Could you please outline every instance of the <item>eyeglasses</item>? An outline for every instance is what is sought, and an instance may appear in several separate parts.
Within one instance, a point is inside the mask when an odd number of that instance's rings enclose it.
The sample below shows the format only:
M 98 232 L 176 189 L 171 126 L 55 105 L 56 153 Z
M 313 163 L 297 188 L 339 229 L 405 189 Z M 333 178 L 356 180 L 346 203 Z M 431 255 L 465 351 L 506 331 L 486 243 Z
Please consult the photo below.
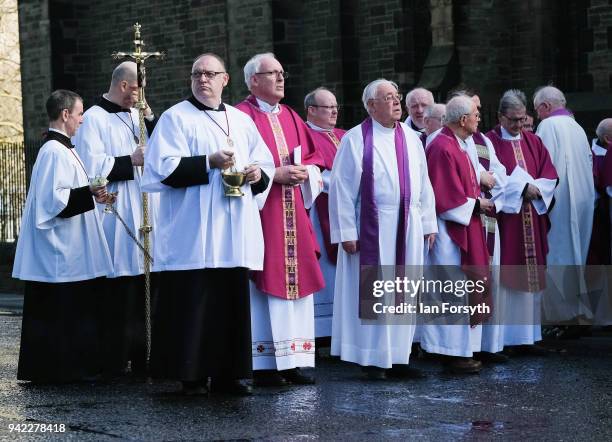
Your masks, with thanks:
M 325 105 L 310 105 L 310 107 L 323 108 L 330 110 L 340 110 L 340 105 L 333 105 L 329 106 Z
M 526 122 L 527 121 L 527 117 L 526 116 L 514 118 L 511 118 L 506 115 L 502 115 L 505 119 L 514 124 L 521 124 Z
M 283 79 L 285 79 L 289 77 L 289 73 L 285 71 L 281 71 L 273 70 L 275 71 L 258 72 L 254 74 L 257 75 L 272 75 L 275 77 L 282 76 Z
M 464 114 L 464 116 L 469 117 L 473 115 L 479 120 L 481 118 L 481 114 L 478 112 L 474 112 L 476 113 L 472 113 Z
M 191 73 L 191 77 L 194 79 L 199 79 L 203 75 L 207 78 L 205 79 L 211 80 L 215 79 L 217 75 L 221 74 L 225 74 L 227 72 L 206 71 L 195 71 Z
M 383 101 L 386 103 L 394 101 L 396 101 L 396 100 L 401 102 L 403 98 L 403 95 L 401 94 L 389 94 L 384 97 L 380 98 L 373 98 L 373 100 L 378 100 Z

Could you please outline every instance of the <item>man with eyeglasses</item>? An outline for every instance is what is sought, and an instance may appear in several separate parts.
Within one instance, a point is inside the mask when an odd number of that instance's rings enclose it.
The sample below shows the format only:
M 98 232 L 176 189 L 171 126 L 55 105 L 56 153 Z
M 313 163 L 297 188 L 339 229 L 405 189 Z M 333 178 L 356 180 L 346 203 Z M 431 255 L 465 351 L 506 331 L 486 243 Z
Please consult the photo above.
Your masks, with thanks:
M 118 65 L 113 71 L 109 91 L 98 98 L 97 103 L 85 112 L 83 123 L 73 141 L 90 177 L 105 177 L 109 182 L 109 192 L 117 192 L 115 207 L 117 212 L 127 224 L 129 230 L 138 237 L 142 221 L 142 204 L 141 173 L 138 167 L 143 165 L 144 149 L 139 146 L 139 112 L 133 107 L 138 100 L 137 68 L 135 62 L 127 61 Z M 113 270 L 108 276 L 109 291 L 115 299 L 108 307 L 113 309 L 109 314 L 107 359 L 109 376 L 123 375 L 130 360 L 131 375 L 144 375 L 146 354 L 145 333 L 145 320 L 144 255 L 125 227 L 114 214 L 105 213 L 105 205 L 97 205 L 102 218 L 105 235 L 113 261 Z M 148 196 L 149 223 L 153 228 L 151 235 L 152 245 L 156 239 L 156 221 L 158 206 L 158 195 Z M 150 136 L 155 124 L 155 118 L 148 106 L 145 112 L 146 133 Z
M 287 74 L 278 60 L 270 52 L 253 56 L 244 66 L 244 80 L 251 94 L 235 107 L 246 113 L 254 122 L 274 158 L 276 168 L 270 192 L 260 213 L 266 248 L 263 270 L 254 273 L 254 280 L 251 285 L 252 342 L 254 379 L 259 386 L 281 385 L 288 381 L 295 384 L 310 384 L 315 382 L 314 377 L 302 371 L 299 367 L 314 367 L 315 342 L 313 294 L 322 289 L 325 284 L 317 257 L 319 249 L 307 211 L 324 187 L 319 168 L 324 166 L 324 162 L 305 123 L 294 110 L 280 102 L 284 96 L 284 84 Z
M 500 101 L 498 111 L 499 125 L 486 134 L 493 144 L 498 158 L 510 173 L 507 179 L 502 210 L 496 214 L 501 253 L 500 262 L 501 298 L 503 305 L 498 306 L 502 316 L 495 323 L 501 325 L 498 331 L 502 346 L 509 346 L 506 350 L 509 354 L 541 355 L 546 353 L 544 349 L 534 344 L 542 339 L 540 311 L 543 291 L 546 284 L 545 266 L 548 247 L 547 234 L 550 226 L 549 213 L 554 204 L 554 190 L 558 182 L 558 177 L 547 150 L 539 137 L 522 129 L 526 116 L 526 97 L 521 90 L 512 89 L 505 92 Z
M 547 258 L 550 282 L 547 286 L 547 294 L 544 298 L 544 309 L 548 320 L 561 321 L 569 321 L 581 315 L 589 315 L 590 307 L 584 308 L 584 304 L 588 304 L 584 277 L 582 268 L 586 263 L 592 229 L 595 195 L 590 144 L 584 130 L 576 121 L 572 113 L 567 109 L 565 96 L 560 90 L 552 86 L 547 86 L 537 90 L 533 98 L 534 107 L 540 120 L 536 133 L 542 140 L 550 155 L 559 176 L 559 184 L 555 190 L 555 210 L 550 213 L 551 226 L 548 236 L 549 248 Z M 560 329 L 558 335 L 569 337 L 580 329 Z
M 480 116 L 476 103 L 469 97 L 461 95 L 453 98 L 446 104 L 446 125 L 427 148 L 427 159 L 429 174 L 435 195 L 439 234 L 428 256 L 428 263 L 437 266 L 436 278 L 441 280 L 458 281 L 470 280 L 482 288 L 474 290 L 462 297 L 433 293 L 424 297 L 424 302 L 440 301 L 457 303 L 475 307 L 474 314 L 448 315 L 436 318 L 422 326 L 421 347 L 428 352 L 442 355 L 448 370 L 455 373 L 478 373 L 483 365 L 473 358 L 474 353 L 481 350 L 482 332 L 482 322 L 488 318 L 492 312 L 490 290 L 487 286 L 489 279 L 489 256 L 481 214 L 494 212 L 494 202 L 481 195 L 481 188 L 477 176 L 478 165 L 468 152 L 468 138 L 477 132 Z
M 524 120 L 522 130 L 528 132 L 534 132 L 534 117 L 528 113 L 526 113 L 525 118 L 525 122 Z
M 332 92 L 322 86 L 305 95 L 304 103 L 307 119 L 306 123 L 318 150 L 323 158 L 324 166 L 322 177 L 324 185 L 323 192 L 316 198 L 314 210 L 310 210 L 310 217 L 317 236 L 318 241 L 321 246 L 321 256 L 319 261 L 325 281 L 325 287 L 315 294 L 315 334 L 317 338 L 331 336 L 331 328 L 337 253 L 338 244 L 332 244 L 330 238 L 329 216 L 328 205 L 329 179 L 335 156 L 342 137 L 346 131 L 336 127 L 339 108 L 336 98 Z
M 502 307 L 499 305 L 503 303 L 499 289 L 500 235 L 495 216 L 501 209 L 503 204 L 505 187 L 507 179 L 505 166 L 497 158 L 493 144 L 486 135 L 478 130 L 467 138 L 468 152 L 476 169 L 482 195 L 494 201 L 495 209 L 489 213 L 482 213 L 481 215 L 490 261 L 493 267 L 492 279 L 489 284 L 494 311 L 491 319 L 487 324 L 483 325 L 481 347 L 480 351 L 474 353 L 474 358 L 486 364 L 501 363 L 507 362 L 508 357 L 500 353 L 504 348 L 501 321 Z M 464 95 L 470 97 L 480 113 L 481 105 L 480 97 L 472 90 L 458 90 L 451 93 L 451 97 Z
M 505 175 L 505 170 L 496 158 L 493 146 L 486 136 L 480 132 L 478 126 L 475 132 L 466 138 L 467 150 L 474 167 L 477 172 L 477 180 L 483 192 L 490 192 L 498 201 L 495 206 L 501 205 L 501 196 L 503 192 L 503 182 Z M 470 90 L 461 89 L 452 91 L 448 97 L 449 100 L 455 97 L 461 96 L 465 96 L 469 98 L 473 101 L 477 108 L 480 122 L 480 116 L 481 102 L 479 96 Z M 426 149 L 430 144 L 441 132 L 443 128 L 439 128 L 428 136 L 426 140 Z
M 363 266 L 382 271 L 387 282 L 403 276 L 413 280 L 420 280 L 425 255 L 434 242 L 437 230 L 434 195 L 427 172 L 427 164 L 420 140 L 414 131 L 401 122 L 401 97 L 396 83 L 380 78 L 368 84 L 362 94 L 363 104 L 369 115 L 365 121 L 348 131 L 341 142 L 331 174 L 329 203 L 331 241 L 339 245 L 335 291 L 331 354 L 360 365 L 367 379 L 384 380 L 389 376 L 411 378 L 423 377 L 421 372 L 409 366 L 416 321 L 416 311 L 386 315 L 381 307 L 393 308 L 405 302 L 415 306 L 415 297 L 402 297 L 389 293 L 380 298 L 373 298 L 371 289 L 360 293 L 360 285 L 369 285 L 369 275 Z
M 248 271 L 263 269 L 264 243 L 258 209 L 265 199 L 273 173 L 273 159 L 251 119 L 235 108 L 222 102 L 222 93 L 229 80 L 224 61 L 214 53 L 205 53 L 195 58 L 191 72 L 191 96 L 175 105 L 162 114 L 151 139 L 145 163 L 143 180 L 145 191 L 160 192 L 159 240 L 155 247 L 154 268 L 161 271 L 160 292 L 153 325 L 152 370 L 154 377 L 181 380 L 184 395 L 206 394 L 210 376 L 210 391 L 246 395 L 252 392 L 248 380 L 252 373 Z M 241 196 L 226 196 L 222 171 L 243 172 L 247 181 L 240 187 Z
M 410 128 L 419 133 L 425 132 L 424 113 L 426 108 L 434 104 L 434 99 L 433 94 L 429 90 L 422 88 L 414 88 L 406 95 L 405 104 L 409 116 L 406 118 L 405 122 Z

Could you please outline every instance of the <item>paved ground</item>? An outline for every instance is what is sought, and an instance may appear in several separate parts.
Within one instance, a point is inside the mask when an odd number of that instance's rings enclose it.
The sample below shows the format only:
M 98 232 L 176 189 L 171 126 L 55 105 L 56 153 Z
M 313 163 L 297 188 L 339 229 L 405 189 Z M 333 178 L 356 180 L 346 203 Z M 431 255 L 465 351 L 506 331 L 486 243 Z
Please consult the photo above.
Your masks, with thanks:
M 547 358 L 516 358 L 508 364 L 485 369 L 479 376 L 457 377 L 442 374 L 438 365 L 431 361 L 421 360 L 414 362 L 429 373 L 428 379 L 420 381 L 364 382 L 357 367 L 328 358 L 319 361 L 318 382 L 315 386 L 259 390 L 254 397 L 238 398 L 219 396 L 192 399 L 180 397 L 171 393 L 178 385 L 171 383 L 148 384 L 132 382 L 106 384 L 34 387 L 15 381 L 21 317 L 10 313 L 19 309 L 4 306 L 5 314 L 0 315 L 0 440 L 178 440 L 378 440 L 383 439 L 418 440 L 489 440 L 494 439 L 527 440 L 612 440 L 612 335 L 601 335 L 567 343 L 565 352 L 556 347 Z M 9 434 L 9 425 L 18 423 L 66 424 L 64 434 Z
M 21 314 L 23 306 L 23 295 L 17 294 L 8 294 L 0 293 L 0 315 Z

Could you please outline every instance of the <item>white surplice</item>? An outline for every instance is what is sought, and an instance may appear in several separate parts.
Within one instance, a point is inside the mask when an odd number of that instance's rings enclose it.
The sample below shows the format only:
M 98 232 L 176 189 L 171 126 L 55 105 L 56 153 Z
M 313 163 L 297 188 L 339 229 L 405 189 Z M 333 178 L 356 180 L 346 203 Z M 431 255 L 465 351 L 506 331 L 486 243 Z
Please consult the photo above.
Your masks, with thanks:
M 272 182 L 274 171 L 273 158 L 251 119 L 242 112 L 226 104 L 227 120 L 224 111 L 211 111 L 206 114 L 188 101 L 182 101 L 164 112 L 160 118 L 149 144 L 142 181 L 144 190 L 148 192 L 159 192 L 160 206 L 158 217 L 157 240 L 154 246 L 154 270 L 161 271 L 241 267 L 257 270 L 262 270 L 264 245 L 258 205 L 247 183 L 240 188 L 245 195 L 241 197 L 225 197 L 220 169 L 202 170 L 202 174 L 208 173 L 208 184 L 176 188 L 161 183 L 173 173 L 183 157 L 208 156 L 222 149 L 234 151 L 235 168 L 242 171 L 247 165 L 257 163 Z M 229 147 L 226 134 L 218 126 L 225 128 L 228 123 L 233 146 Z
M 548 272 L 546 294 L 542 300 L 547 320 L 557 321 L 570 320 L 581 314 L 591 318 L 592 314 L 586 295 L 586 286 L 582 269 L 567 266 L 584 266 L 586 262 L 592 228 L 595 195 L 590 144 L 582 127 L 570 116 L 559 115 L 546 118 L 538 126 L 537 133 L 548 150 L 559 177 L 559 183 L 554 192 L 555 206 L 550 215 L 551 228 L 548 234 L 549 251 L 547 257 Z
M 491 260 L 492 270 L 490 286 L 493 303 L 493 310 L 492 317 L 482 327 L 482 334 L 481 351 L 495 353 L 503 350 L 504 340 L 503 314 L 504 310 L 503 295 L 500 291 L 499 279 L 500 275 L 500 242 L 498 223 L 494 221 L 494 252 Z M 489 138 L 482 134 L 481 135 L 485 142 L 489 160 L 489 169 L 495 180 L 495 185 L 490 191 L 496 211 L 500 211 L 503 207 L 507 182 L 506 168 L 497 158 L 494 147 Z M 478 153 L 472 136 L 466 139 L 470 158 L 478 171 L 477 175 L 480 182 L 480 172 L 487 171 L 478 160 Z M 483 225 L 485 232 L 488 232 L 490 219 L 485 218 Z M 476 157 L 476 164 L 474 164 L 474 157 Z
M 82 159 L 90 179 L 98 176 L 107 177 L 115 163 L 115 158 L 132 154 L 137 147 L 137 143 L 134 137 L 139 137 L 139 114 L 135 108 L 129 112 L 108 112 L 99 105 L 94 105 L 85 112 L 82 124 L 73 140 L 77 150 Z M 105 212 L 105 205 L 99 203 L 97 207 L 101 217 L 106 238 L 113 262 L 114 271 L 109 277 L 133 276 L 143 274 L 144 270 L 143 253 L 129 235 L 126 229 L 114 214 Z M 142 208 L 141 167 L 133 167 L 134 179 L 110 182 L 107 187 L 108 192 L 118 192 L 115 207 L 118 213 L 137 237 L 142 240 L 139 231 L 142 224 Z M 148 195 L 149 224 L 154 228 L 149 237 L 152 243 L 155 244 L 159 199 L 157 195 Z
M 88 179 L 75 151 L 54 140 L 49 140 L 41 147 L 34 165 L 22 219 L 22 224 L 17 246 L 13 269 L 13 277 L 21 280 L 47 282 L 71 282 L 87 280 L 108 275 L 112 272 L 112 264 L 97 210 L 92 210 L 67 218 L 61 218 L 57 216 L 67 205 L 70 194 L 70 190 L 89 185 Z
M 325 282 L 325 287 L 314 294 L 315 324 L 315 337 L 331 337 L 334 291 L 334 285 L 336 269 L 336 263 L 331 261 L 328 255 L 319 219 L 318 211 L 315 207 L 310 210 L 310 217 L 317 240 L 320 246 L 320 254 L 319 263 Z M 323 188 L 322 192 L 329 193 L 329 183 L 331 174 L 331 170 L 322 170 L 321 175 L 323 183 Z M 319 127 L 307 120 L 306 124 L 313 130 L 320 132 L 326 132 L 327 130 Z
M 360 252 L 351 255 L 347 254 L 339 243 L 333 314 L 331 355 L 340 355 L 342 360 L 353 362 L 365 366 L 371 365 L 389 369 L 394 364 L 408 364 L 417 316 L 412 316 L 412 323 L 400 324 L 363 324 L 358 314 L 359 302 Z M 361 124 L 346 133 L 343 137 L 332 169 L 329 206 L 331 238 L 333 243 L 359 240 L 361 196 L 359 183 L 361 179 L 363 156 L 363 141 Z M 395 129 L 385 128 L 373 120 L 373 153 L 374 197 L 378 211 L 380 264 L 394 267 L 400 196 L 399 179 L 395 146 Z M 410 202 L 406 238 L 406 265 L 421 266 L 424 262 L 426 245 L 424 235 L 437 232 L 434 195 L 428 175 L 427 165 L 421 142 L 413 130 L 404 124 L 400 123 L 405 136 L 410 179 Z

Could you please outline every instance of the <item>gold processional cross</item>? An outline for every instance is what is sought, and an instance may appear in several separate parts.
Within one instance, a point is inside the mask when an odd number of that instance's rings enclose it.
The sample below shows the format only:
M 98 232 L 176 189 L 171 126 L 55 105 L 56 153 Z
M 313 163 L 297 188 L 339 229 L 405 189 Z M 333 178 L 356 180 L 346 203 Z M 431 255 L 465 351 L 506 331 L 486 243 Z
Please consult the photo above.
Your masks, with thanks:
M 145 98 L 146 73 L 145 68 L 145 61 L 150 58 L 164 59 L 166 52 L 148 52 L 142 51 L 145 45 L 140 33 L 141 25 L 137 23 L 133 26 L 134 30 L 134 52 L 113 52 L 111 56 L 115 60 L 124 59 L 130 59 L 137 63 L 138 95 L 138 100 L 135 106 L 139 112 L 139 147 L 143 149 L 146 143 L 145 124 L 144 112 L 147 106 Z M 139 229 L 141 233 L 144 247 L 143 259 L 144 265 L 145 289 L 145 322 L 146 344 L 146 356 L 147 372 L 149 367 L 151 350 L 151 293 L 150 272 L 151 262 L 150 239 L 149 237 L 152 227 L 149 223 L 148 202 L 147 194 L 142 192 L 142 224 Z

